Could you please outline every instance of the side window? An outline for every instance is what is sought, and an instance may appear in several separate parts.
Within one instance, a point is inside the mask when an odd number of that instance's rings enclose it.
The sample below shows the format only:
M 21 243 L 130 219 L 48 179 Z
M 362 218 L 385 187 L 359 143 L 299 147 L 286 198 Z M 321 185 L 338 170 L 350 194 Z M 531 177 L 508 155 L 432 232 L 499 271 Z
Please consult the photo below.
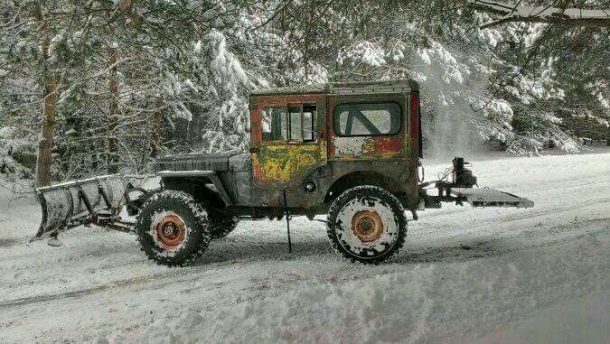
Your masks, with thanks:
M 286 108 L 281 107 L 266 108 L 262 112 L 263 124 L 262 122 L 263 137 L 263 141 L 271 141 L 286 140 L 288 137 L 288 121 L 287 112 Z
M 303 141 L 308 142 L 316 141 L 317 138 L 316 133 L 317 113 L 315 105 L 303 105 Z
M 390 135 L 396 134 L 400 131 L 401 117 L 401 107 L 396 103 L 350 103 L 348 104 L 341 104 L 336 106 L 334 112 L 334 131 L 340 136 L 367 136 Z
M 300 106 L 296 107 L 292 105 L 289 109 L 290 119 L 290 136 L 289 141 L 302 141 L 302 133 L 301 110 Z
M 262 133 L 263 141 L 281 141 L 304 142 L 312 142 L 317 140 L 316 132 L 317 114 L 315 105 L 305 104 L 291 104 L 286 107 L 272 107 L 262 110 Z

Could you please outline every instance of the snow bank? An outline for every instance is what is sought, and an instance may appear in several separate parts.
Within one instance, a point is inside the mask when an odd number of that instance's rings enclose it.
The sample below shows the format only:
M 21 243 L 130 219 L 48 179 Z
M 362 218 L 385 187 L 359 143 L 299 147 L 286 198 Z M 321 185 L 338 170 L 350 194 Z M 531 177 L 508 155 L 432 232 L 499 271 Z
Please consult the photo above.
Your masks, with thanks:
M 492 329 L 502 333 L 514 333 L 502 327 L 519 317 L 544 312 L 555 299 L 548 290 L 555 289 L 552 294 L 588 293 L 578 286 L 594 281 L 603 283 L 590 287 L 605 292 L 610 290 L 607 277 L 601 277 L 610 267 L 610 261 L 597 261 L 579 262 L 578 253 L 571 258 L 556 254 L 547 249 L 542 249 L 535 253 L 520 255 L 516 254 L 458 265 L 453 263 L 443 268 L 432 264 L 415 265 L 410 273 L 390 274 L 372 279 L 356 280 L 340 285 L 329 284 L 316 286 L 304 285 L 279 296 L 257 301 L 250 301 L 222 307 L 202 313 L 186 312 L 177 317 L 160 319 L 151 325 L 135 331 L 108 337 L 110 343 L 278 342 L 364 343 L 385 342 L 429 342 L 466 343 L 471 341 L 455 334 L 468 333 L 467 337 L 485 335 Z M 610 313 L 581 307 L 579 312 L 563 314 L 563 319 L 567 322 L 578 320 L 570 317 L 600 315 L 595 324 L 586 328 L 597 330 L 588 338 L 597 338 L 609 332 L 600 323 L 610 321 Z M 573 276 L 574 269 L 589 265 L 589 271 L 579 276 Z M 563 247 L 573 254 L 593 242 L 587 241 L 583 246 Z M 553 338 L 566 331 L 547 322 L 547 328 L 556 332 Z M 521 338 L 528 342 L 529 335 L 525 331 Z M 606 239 L 603 247 L 609 248 L 610 241 Z M 540 316 L 538 322 L 545 321 Z
M 530 320 L 518 322 L 516 326 L 492 332 L 475 342 L 483 344 L 488 343 L 549 343 L 558 344 L 563 343 L 567 344 L 574 343 L 609 343 L 610 336 L 610 294 L 606 292 L 589 295 L 574 300 L 562 301 L 536 314 Z

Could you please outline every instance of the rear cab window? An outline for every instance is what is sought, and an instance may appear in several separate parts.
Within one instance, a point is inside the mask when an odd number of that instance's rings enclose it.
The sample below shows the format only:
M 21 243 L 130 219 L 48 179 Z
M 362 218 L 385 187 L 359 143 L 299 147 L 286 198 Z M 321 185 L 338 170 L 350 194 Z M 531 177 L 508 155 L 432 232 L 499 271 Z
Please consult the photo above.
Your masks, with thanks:
M 347 137 L 368 136 L 375 136 L 394 135 L 400 132 L 402 119 L 401 115 L 402 111 L 400 105 L 395 102 L 380 102 L 378 103 L 346 103 L 337 105 L 334 110 L 333 123 L 334 130 L 337 136 Z

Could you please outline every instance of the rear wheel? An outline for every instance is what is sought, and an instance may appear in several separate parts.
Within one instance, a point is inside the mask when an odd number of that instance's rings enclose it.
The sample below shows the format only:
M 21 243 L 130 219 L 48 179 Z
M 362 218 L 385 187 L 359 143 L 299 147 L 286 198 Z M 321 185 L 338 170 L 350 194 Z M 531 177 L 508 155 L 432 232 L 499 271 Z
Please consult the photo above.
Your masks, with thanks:
M 208 223 L 208 212 L 188 194 L 184 192 L 167 190 L 154 195 L 144 204 L 137 218 L 136 229 L 141 248 L 150 259 L 164 265 L 173 266 L 180 266 L 192 264 L 200 257 L 207 248 L 211 238 Z
M 333 248 L 340 254 L 350 260 L 365 263 L 379 263 L 384 261 L 400 250 L 405 241 L 407 230 L 407 223 L 404 209 L 399 201 L 395 196 L 381 188 L 374 186 L 360 186 L 348 190 L 341 194 L 332 204 L 329 211 L 327 232 Z
M 210 232 L 213 239 L 218 239 L 226 237 L 229 234 L 236 228 L 238 222 L 235 217 L 226 215 L 218 212 L 210 211 L 208 215 L 209 221 Z

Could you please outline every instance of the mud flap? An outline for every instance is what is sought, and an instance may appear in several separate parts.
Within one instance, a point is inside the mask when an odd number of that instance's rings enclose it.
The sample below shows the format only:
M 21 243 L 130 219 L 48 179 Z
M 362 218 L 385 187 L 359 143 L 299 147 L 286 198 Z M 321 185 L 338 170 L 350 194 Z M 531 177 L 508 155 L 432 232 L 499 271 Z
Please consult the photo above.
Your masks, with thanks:
M 42 209 L 42 221 L 38 231 L 32 240 L 40 239 L 50 234 L 55 234 L 62 231 L 85 224 L 98 224 L 103 226 L 123 228 L 120 214 L 124 206 L 136 203 L 140 198 L 145 197 L 151 191 L 155 189 L 155 181 L 151 182 L 151 177 L 108 175 L 82 180 L 72 181 L 48 187 L 38 188 L 36 192 Z M 147 189 L 143 188 L 146 184 L 153 185 L 153 187 L 147 186 Z
M 461 189 L 452 189 L 451 194 L 459 198 L 465 199 L 465 201 L 475 207 L 507 207 L 526 208 L 530 208 L 534 206 L 534 202 L 528 199 L 517 196 L 509 193 L 486 187 L 483 188 Z

